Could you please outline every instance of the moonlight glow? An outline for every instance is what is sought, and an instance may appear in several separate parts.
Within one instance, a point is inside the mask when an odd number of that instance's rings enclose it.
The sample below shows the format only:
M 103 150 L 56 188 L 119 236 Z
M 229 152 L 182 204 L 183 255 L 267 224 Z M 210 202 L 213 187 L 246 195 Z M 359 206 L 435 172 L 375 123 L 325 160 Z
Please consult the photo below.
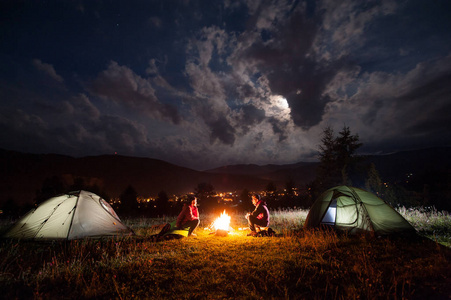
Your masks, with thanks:
M 276 96 L 271 96 L 270 99 L 271 105 L 267 108 L 267 112 L 268 116 L 271 116 L 276 118 L 282 121 L 291 119 L 290 118 L 290 113 L 291 111 L 289 105 L 287 101 L 284 97 L 279 95 L 274 95 Z

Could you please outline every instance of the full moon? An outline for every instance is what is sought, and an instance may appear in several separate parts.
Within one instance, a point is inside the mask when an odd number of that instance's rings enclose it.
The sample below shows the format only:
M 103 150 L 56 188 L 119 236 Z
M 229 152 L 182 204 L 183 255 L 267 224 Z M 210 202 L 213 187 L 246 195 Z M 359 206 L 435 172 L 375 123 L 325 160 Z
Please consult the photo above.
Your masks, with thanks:
M 275 104 L 279 106 L 280 108 L 285 110 L 288 109 L 289 109 L 289 105 L 287 101 L 284 97 L 280 96 L 276 96 L 274 97 L 275 103 Z

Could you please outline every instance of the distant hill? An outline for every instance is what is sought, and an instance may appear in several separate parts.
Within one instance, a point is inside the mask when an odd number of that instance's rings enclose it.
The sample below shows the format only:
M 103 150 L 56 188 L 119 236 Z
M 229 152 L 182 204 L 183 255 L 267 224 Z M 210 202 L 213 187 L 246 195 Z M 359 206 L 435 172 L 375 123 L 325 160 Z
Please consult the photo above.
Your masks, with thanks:
M 69 187 L 78 178 L 82 178 L 85 183 L 91 185 L 97 185 L 111 197 L 118 197 L 130 184 L 142 196 L 156 196 L 159 192 L 164 191 L 168 193 L 181 194 L 192 192 L 199 183 L 210 183 L 219 191 L 239 190 L 245 188 L 256 190 L 262 189 L 267 185 L 267 180 L 245 175 L 215 174 L 197 171 L 191 169 L 178 166 L 156 159 L 119 156 L 120 155 L 108 155 L 77 158 L 53 154 L 29 154 L 4 150 L 0 150 L 0 203 L 12 198 L 19 203 L 33 202 L 37 191 L 41 189 L 44 181 L 55 176 L 62 178 Z
M 386 180 L 391 181 L 399 181 L 409 177 L 430 173 L 451 173 L 451 147 L 443 147 L 441 148 L 435 148 L 398 152 L 390 154 L 380 155 L 372 155 L 364 156 L 364 163 L 369 164 L 374 163 L 381 177 Z M 208 170 L 205 172 L 234 175 L 247 175 L 277 182 L 283 182 L 290 178 L 296 182 L 307 183 L 312 181 L 316 175 L 316 169 L 320 163 L 314 163 L 300 162 L 295 164 L 279 165 L 265 165 L 261 166 L 249 164 L 230 165 Z
M 408 151 L 404 151 L 386 155 L 368 156 L 368 162 L 374 163 L 381 176 L 386 180 L 391 181 L 395 181 L 404 179 L 408 176 L 420 176 L 421 174 L 432 173 L 451 173 L 451 147 L 442 147 L 440 148 L 434 148 Z
M 301 162 L 293 164 L 277 165 L 272 164 L 260 166 L 253 164 L 242 164 L 225 166 L 205 171 L 209 173 L 254 176 L 254 177 L 270 181 L 274 183 L 284 184 L 290 180 L 298 184 L 304 184 L 312 181 L 316 175 L 316 169 L 320 163 L 317 162 Z
M 0 149 L 0 203 L 10 199 L 22 203 L 32 202 L 45 181 L 55 176 L 62 178 L 67 185 L 71 185 L 77 178 L 82 178 L 86 184 L 99 186 L 109 197 L 117 197 L 130 185 L 142 196 L 156 196 L 161 190 L 171 194 L 182 194 L 194 191 L 199 183 L 211 183 L 216 191 L 239 191 L 245 188 L 252 191 L 263 190 L 270 181 L 282 188 L 289 181 L 293 181 L 297 186 L 301 186 L 312 181 L 315 177 L 318 163 L 310 163 L 302 162 L 284 165 L 231 165 L 205 171 L 198 171 L 178 166 L 156 159 L 110 155 L 94 156 L 78 158 L 53 154 L 30 154 Z M 451 147 L 447 147 L 395 153 L 387 155 L 367 156 L 367 163 L 374 163 L 381 176 L 385 180 L 397 181 L 404 180 L 408 174 L 412 174 L 422 180 L 428 180 L 424 174 L 443 174 L 449 178 L 451 167 Z

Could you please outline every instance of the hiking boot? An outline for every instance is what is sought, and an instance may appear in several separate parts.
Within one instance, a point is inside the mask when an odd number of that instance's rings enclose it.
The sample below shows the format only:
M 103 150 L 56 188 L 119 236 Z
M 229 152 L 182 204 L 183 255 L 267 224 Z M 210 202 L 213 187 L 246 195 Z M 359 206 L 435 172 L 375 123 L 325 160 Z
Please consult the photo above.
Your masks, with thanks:
M 274 237 L 276 235 L 275 231 L 271 228 L 269 228 L 268 231 L 268 235 Z
M 171 227 L 171 226 L 168 222 L 167 225 L 166 223 L 160 232 L 159 232 L 157 236 L 160 237 L 161 237 L 166 233 L 170 231 Z

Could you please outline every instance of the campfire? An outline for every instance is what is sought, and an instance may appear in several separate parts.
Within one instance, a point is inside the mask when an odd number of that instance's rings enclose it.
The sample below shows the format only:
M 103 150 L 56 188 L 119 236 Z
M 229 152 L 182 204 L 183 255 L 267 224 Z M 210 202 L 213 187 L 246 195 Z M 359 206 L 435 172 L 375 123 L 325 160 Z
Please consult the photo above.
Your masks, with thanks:
M 230 229 L 230 223 L 231 217 L 227 214 L 225 210 L 224 211 L 213 223 L 212 223 L 210 227 L 214 232 L 211 232 L 219 236 L 227 236 L 228 233 Z

